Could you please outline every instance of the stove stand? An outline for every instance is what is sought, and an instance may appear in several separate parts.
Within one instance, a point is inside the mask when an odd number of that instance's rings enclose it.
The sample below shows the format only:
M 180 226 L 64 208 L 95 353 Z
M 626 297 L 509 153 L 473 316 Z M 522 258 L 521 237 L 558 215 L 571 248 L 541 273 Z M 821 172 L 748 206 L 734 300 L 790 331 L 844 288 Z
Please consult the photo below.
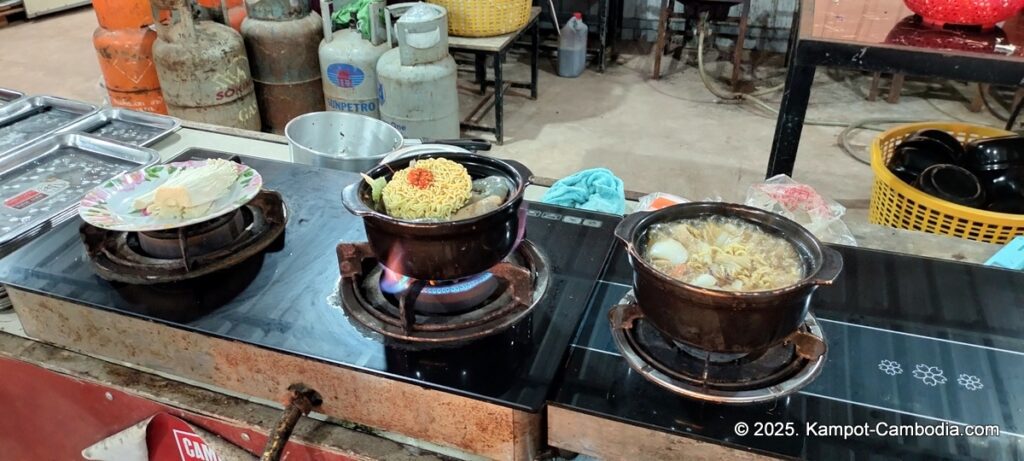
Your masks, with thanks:
M 234 212 L 202 223 L 181 228 L 149 232 L 125 232 L 105 230 L 83 223 L 79 229 L 90 263 L 97 274 L 105 280 L 143 285 L 167 283 L 193 279 L 235 266 L 261 253 L 273 244 L 283 234 L 287 220 L 287 212 L 281 194 L 264 189 L 251 201 Z
M 439 345 L 459 345 L 507 330 L 528 316 L 547 291 L 551 276 L 545 256 L 531 242 L 524 240 L 513 254 L 486 273 L 458 281 L 440 282 L 415 281 L 390 271 L 379 264 L 367 243 L 341 243 L 337 249 L 342 278 L 339 289 L 342 307 L 347 315 L 371 330 L 392 339 L 416 344 Z
M 628 295 L 625 303 L 614 307 L 609 313 L 612 337 L 617 348 L 628 365 L 648 380 L 675 393 L 691 398 L 723 404 L 746 404 L 776 400 L 797 391 L 814 380 L 820 372 L 826 357 L 824 335 L 815 317 L 808 315 L 801 331 L 796 333 L 784 344 L 751 354 L 721 354 L 705 351 L 674 342 L 663 335 L 644 319 L 639 308 Z

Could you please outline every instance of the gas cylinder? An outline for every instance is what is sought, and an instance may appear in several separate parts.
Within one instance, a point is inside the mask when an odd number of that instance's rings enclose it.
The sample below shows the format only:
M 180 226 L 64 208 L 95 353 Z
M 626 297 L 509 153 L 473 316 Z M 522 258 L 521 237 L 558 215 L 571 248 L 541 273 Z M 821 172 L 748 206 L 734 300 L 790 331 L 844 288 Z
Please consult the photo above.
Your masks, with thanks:
M 246 17 L 246 10 L 242 0 L 222 0 L 223 16 L 226 18 L 224 23 L 237 31 L 241 31 L 241 25 Z
M 378 60 L 377 71 L 379 83 L 378 96 L 380 104 L 381 119 L 398 128 L 406 137 L 444 139 L 458 138 L 460 134 L 456 80 L 457 67 L 454 60 L 448 53 L 447 12 L 443 7 L 425 3 L 405 3 L 387 7 L 389 17 L 393 14 L 402 14 L 391 28 L 391 19 L 387 20 L 389 41 L 393 31 L 400 47 L 388 51 Z
M 321 19 L 319 15 L 311 12 L 308 2 L 296 2 L 292 0 L 251 0 L 245 2 L 247 15 L 240 28 L 248 52 L 264 129 L 276 133 L 283 133 L 286 124 L 295 117 L 306 113 L 324 110 L 324 99 L 317 53 L 318 46 L 321 39 Z
M 151 0 L 158 38 L 153 47 L 154 60 L 169 114 L 188 120 L 259 131 L 261 124 L 247 58 L 241 36 L 229 27 L 209 21 L 194 22 L 187 0 Z
M 92 36 L 111 106 L 164 114 L 167 110 L 160 88 L 159 79 L 153 63 L 152 48 L 157 33 L 148 27 L 152 22 L 148 0 L 92 0 L 99 25 Z
M 380 117 L 378 106 L 378 82 L 376 70 L 377 61 L 388 49 L 377 30 L 382 28 L 379 20 L 385 2 L 377 1 L 370 3 L 370 40 L 364 39 L 354 20 L 350 22 L 349 28 L 334 32 L 328 0 L 321 0 L 321 11 L 326 12 L 323 17 L 324 39 L 319 46 L 319 57 L 323 89 L 327 110 L 351 112 L 376 118 Z

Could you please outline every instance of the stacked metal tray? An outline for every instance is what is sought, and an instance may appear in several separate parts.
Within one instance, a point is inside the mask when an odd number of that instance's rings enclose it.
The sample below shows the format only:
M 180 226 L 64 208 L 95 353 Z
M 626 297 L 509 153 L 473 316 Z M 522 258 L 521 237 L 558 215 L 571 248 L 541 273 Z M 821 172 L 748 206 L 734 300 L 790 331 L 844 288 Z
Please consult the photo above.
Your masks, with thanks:
M 14 90 L 0 87 L 0 106 L 3 106 L 12 102 L 24 96 L 24 93 Z
M 60 133 L 38 140 L 0 157 L 0 256 L 7 254 L 32 238 L 75 215 L 80 199 L 92 188 L 118 175 L 155 164 L 159 161 L 158 153 L 150 149 L 107 140 L 81 133 Z
M 106 139 L 143 147 L 151 146 L 172 133 L 180 127 L 180 122 L 175 118 L 151 113 L 120 109 L 106 108 L 92 114 L 59 130 L 58 133 L 82 132 Z
M 97 110 L 96 106 L 90 104 L 49 96 L 33 96 L 21 98 L 14 102 L 0 107 L 0 156 L 14 150 L 84 118 Z

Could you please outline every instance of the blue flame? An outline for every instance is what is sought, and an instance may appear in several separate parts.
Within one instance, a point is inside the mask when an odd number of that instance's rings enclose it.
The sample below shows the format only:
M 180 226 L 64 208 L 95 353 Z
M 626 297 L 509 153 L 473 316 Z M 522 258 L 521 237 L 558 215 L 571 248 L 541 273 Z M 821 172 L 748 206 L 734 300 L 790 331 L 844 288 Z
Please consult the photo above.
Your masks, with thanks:
M 440 297 L 449 296 L 453 296 L 472 291 L 481 285 L 488 282 L 494 277 L 492 273 L 488 272 L 484 272 L 475 276 L 455 282 L 432 285 L 428 283 L 421 291 L 420 296 L 435 296 Z M 417 280 L 407 276 L 397 274 L 384 267 L 384 275 L 380 280 L 380 286 L 383 292 L 393 295 L 397 295 L 411 288 Z

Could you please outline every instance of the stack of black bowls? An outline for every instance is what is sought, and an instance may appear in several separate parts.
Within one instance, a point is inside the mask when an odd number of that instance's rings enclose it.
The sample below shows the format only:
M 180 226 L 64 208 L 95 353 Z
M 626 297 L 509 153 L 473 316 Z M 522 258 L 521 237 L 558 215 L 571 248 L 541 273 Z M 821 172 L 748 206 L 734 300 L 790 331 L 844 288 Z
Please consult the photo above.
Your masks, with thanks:
M 918 189 L 934 197 L 954 203 L 974 208 L 1005 213 L 1024 214 L 1024 137 L 1017 135 L 983 139 L 963 144 L 950 134 L 942 130 L 926 129 L 915 133 L 900 143 L 888 163 L 888 167 L 897 177 Z

